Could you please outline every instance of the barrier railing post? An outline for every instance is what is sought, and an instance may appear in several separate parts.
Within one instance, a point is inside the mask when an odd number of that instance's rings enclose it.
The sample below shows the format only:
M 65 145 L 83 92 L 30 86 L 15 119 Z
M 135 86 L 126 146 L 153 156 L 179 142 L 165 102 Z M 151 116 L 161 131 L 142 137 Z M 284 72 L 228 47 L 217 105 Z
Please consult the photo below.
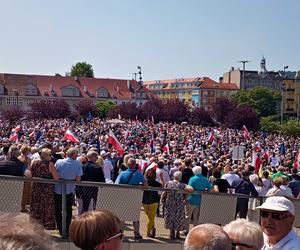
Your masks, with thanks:
M 68 236 L 67 237 L 66 222 L 66 216 L 67 218 L 66 213 L 66 185 L 67 185 L 66 183 L 62 183 L 62 234 L 63 238 L 67 238 Z

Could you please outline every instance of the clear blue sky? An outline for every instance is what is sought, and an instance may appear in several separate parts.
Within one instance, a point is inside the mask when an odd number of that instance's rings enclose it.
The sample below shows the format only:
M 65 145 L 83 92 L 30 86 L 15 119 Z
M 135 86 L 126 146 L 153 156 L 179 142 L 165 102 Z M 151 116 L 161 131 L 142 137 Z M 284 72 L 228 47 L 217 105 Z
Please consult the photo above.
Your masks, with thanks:
M 300 0 L 140 0 L 53 0 L 49 1 L 33 0 L 0 0 L 0 25 L 1 29 L 0 44 L 0 72 L 36 74 L 63 74 L 70 69 L 73 64 L 79 61 L 86 61 L 93 65 L 95 77 L 123 78 L 130 79 L 138 64 L 142 66 L 144 80 L 151 80 L 198 76 L 208 76 L 216 80 L 232 66 L 242 67 L 237 61 L 246 59 L 252 61 L 247 65 L 247 69 L 258 70 L 262 54 L 266 57 L 268 70 L 281 70 L 285 64 L 292 70 L 300 70 Z

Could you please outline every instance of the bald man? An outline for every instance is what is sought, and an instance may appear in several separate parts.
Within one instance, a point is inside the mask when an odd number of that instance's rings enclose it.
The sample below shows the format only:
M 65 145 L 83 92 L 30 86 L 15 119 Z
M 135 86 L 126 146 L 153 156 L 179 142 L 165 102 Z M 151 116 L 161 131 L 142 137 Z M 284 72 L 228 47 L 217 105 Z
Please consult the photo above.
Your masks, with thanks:
M 191 229 L 187 236 L 185 241 L 184 244 L 184 250 L 200 250 L 204 249 L 217 250 L 230 250 L 231 248 L 231 244 L 230 240 L 228 236 L 223 230 L 220 226 L 213 224 L 201 224 Z

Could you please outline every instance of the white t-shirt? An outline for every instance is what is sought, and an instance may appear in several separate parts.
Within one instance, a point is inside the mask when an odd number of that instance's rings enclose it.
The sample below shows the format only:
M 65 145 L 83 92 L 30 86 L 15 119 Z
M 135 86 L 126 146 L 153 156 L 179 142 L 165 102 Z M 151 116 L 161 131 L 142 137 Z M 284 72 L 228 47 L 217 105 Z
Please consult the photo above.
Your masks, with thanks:
M 268 237 L 264 234 L 264 238 L 265 242 L 264 247 L 263 245 L 262 250 L 300 250 L 300 239 L 297 235 L 293 229 L 287 234 L 287 235 L 274 245 L 270 247 L 267 241 Z
M 105 159 L 104 162 L 103 170 L 105 179 L 106 184 L 107 183 L 112 183 L 111 176 L 111 171 L 113 170 L 113 166 L 111 162 L 107 159 Z
M 221 178 L 222 179 L 226 179 L 231 186 L 233 184 L 231 183 L 235 180 L 237 180 L 241 178 L 237 175 L 233 173 L 226 173 L 228 174 L 224 174 Z
M 156 181 L 162 184 L 161 175 L 162 173 L 162 177 L 164 181 L 164 183 L 168 183 L 166 182 L 170 181 L 170 178 L 168 170 L 167 171 L 164 167 L 163 169 L 157 168 L 156 171 Z

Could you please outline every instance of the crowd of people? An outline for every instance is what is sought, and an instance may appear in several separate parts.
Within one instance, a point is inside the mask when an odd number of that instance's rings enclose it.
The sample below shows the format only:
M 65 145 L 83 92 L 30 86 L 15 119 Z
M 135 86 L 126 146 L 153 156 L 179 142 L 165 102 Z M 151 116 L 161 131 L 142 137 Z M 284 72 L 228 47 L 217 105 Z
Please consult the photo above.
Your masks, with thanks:
M 0 175 L 12 175 L 60 180 L 89 181 L 153 187 L 160 187 L 185 191 L 175 196 L 170 192 L 144 191 L 142 202 L 146 216 L 148 237 L 156 237 L 155 216 L 164 217 L 166 228 L 170 230 L 170 238 L 174 239 L 190 233 L 190 223 L 192 218 L 196 229 L 200 212 L 201 196 L 192 192 L 197 191 L 205 191 L 251 195 L 254 198 L 238 198 L 236 212 L 238 217 L 256 221 L 258 201 L 255 197 L 264 196 L 282 196 L 290 198 L 300 198 L 299 150 L 300 139 L 261 132 L 250 132 L 245 128 L 240 131 L 221 127 L 208 128 L 186 124 L 154 123 L 150 121 L 117 121 L 112 123 L 95 118 L 88 121 L 71 121 L 66 119 L 46 120 L 24 120 L 13 125 L 3 120 L 0 124 L 0 144 L 1 148 Z M 47 229 L 58 229 L 62 235 L 62 186 L 57 184 L 35 183 L 25 182 L 22 197 L 22 212 L 27 211 Z M 91 200 L 93 209 L 97 201 L 98 187 L 68 184 L 66 191 L 67 233 L 68 235 L 72 219 L 72 206 L 76 197 L 79 214 L 87 212 L 90 208 Z M 139 221 L 133 222 L 135 238 L 140 240 Z M 73 139 L 65 136 L 67 130 L 72 132 Z M 115 140 L 110 140 L 111 134 Z

